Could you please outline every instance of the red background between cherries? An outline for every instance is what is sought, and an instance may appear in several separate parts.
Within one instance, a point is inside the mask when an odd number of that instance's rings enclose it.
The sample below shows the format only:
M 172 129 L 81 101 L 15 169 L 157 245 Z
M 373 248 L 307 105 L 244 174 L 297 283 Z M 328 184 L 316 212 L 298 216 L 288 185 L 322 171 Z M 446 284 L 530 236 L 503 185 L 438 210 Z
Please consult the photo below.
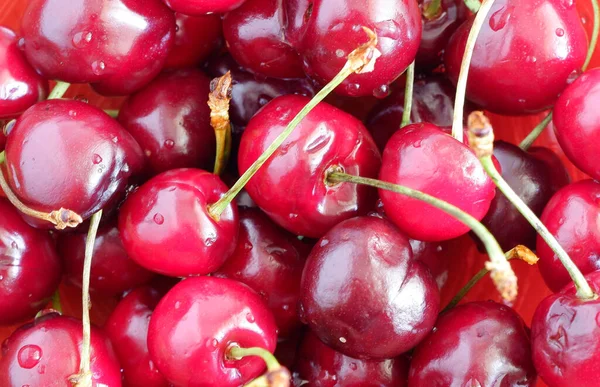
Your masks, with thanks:
M 445 305 L 473 274 L 480 270 L 487 256 L 478 253 L 474 245 L 465 236 L 455 244 L 461 254 L 456 254 L 448 263 L 448 280 L 442 292 L 442 303 Z M 529 325 L 538 302 L 551 293 L 545 285 L 536 266 L 531 267 L 524 263 L 512 261 L 519 279 L 519 295 L 513 306 Z M 544 114 L 522 117 L 504 117 L 490 114 L 496 134 L 496 138 L 518 144 L 541 119 Z M 22 15 L 28 0 L 14 0 L 0 3 L 0 25 L 14 29 L 18 34 Z M 86 85 L 71 87 L 65 97 L 85 96 L 91 104 L 108 109 L 118 109 L 123 98 L 109 98 L 98 96 Z M 79 317 L 81 312 L 80 294 L 78 290 L 67 285 L 61 285 L 61 297 L 64 313 Z M 101 326 L 116 304 L 116 299 L 92 297 L 92 321 Z M 565 162 L 574 181 L 580 180 L 587 177 L 565 159 L 556 142 L 552 130 L 546 130 L 535 145 L 547 146 L 559 153 Z M 490 280 L 483 280 L 466 296 L 465 301 L 489 299 L 500 300 Z M 579 0 L 577 5 L 589 35 L 592 28 L 592 15 L 591 4 L 586 0 Z M 600 49 L 597 48 L 590 67 L 600 67 Z M 0 328 L 0 342 L 13 331 L 14 327 Z M 462 255 L 465 250 L 460 245 L 470 245 L 466 255 Z M 538 386 L 546 386 L 541 381 Z

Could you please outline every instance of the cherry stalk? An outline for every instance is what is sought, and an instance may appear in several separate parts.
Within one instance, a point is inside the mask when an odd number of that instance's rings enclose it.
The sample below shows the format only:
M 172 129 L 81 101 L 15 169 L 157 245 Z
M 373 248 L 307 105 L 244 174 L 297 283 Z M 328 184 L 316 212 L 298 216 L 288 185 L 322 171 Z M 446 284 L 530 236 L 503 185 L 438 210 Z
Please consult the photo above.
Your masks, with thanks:
M 230 347 L 226 356 L 233 360 L 239 360 L 244 357 L 251 356 L 259 357 L 264 360 L 267 366 L 267 373 L 246 384 L 245 387 L 286 387 L 290 386 L 291 376 L 290 372 L 278 362 L 274 355 L 265 349 L 260 347 L 244 348 L 234 345 Z
M 231 152 L 232 136 L 232 129 L 229 114 L 229 108 L 231 99 L 232 85 L 232 78 L 231 73 L 229 70 L 224 76 L 214 79 L 211 83 L 211 90 L 209 97 L 208 104 L 211 110 L 211 125 L 215 131 L 216 141 L 216 153 L 214 169 L 215 174 L 220 175 L 225 168 Z
M 412 109 L 413 94 L 415 75 L 415 61 L 413 61 L 408 68 L 406 74 L 406 80 L 404 102 L 404 108 L 402 116 L 401 127 L 407 126 L 410 122 L 410 118 Z
M 56 85 L 54 87 L 49 94 L 47 99 L 58 99 L 62 98 L 70 86 L 70 83 L 65 82 L 61 81 L 57 81 Z

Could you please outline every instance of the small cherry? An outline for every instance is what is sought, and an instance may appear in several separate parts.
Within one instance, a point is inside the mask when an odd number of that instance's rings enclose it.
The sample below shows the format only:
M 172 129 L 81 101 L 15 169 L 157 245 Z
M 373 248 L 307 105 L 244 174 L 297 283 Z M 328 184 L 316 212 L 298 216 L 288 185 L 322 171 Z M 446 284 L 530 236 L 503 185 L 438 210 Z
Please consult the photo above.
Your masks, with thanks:
M 224 13 L 235 9 L 243 4 L 247 0 L 164 0 L 168 7 L 177 12 L 184 14 L 196 16 L 217 13 Z
M 162 374 L 174 385 L 195 385 L 229 387 L 240 386 L 261 374 L 265 366 L 264 361 L 257 357 L 236 357 L 232 349 L 261 348 L 272 353 L 276 345 L 276 327 L 274 318 L 258 294 L 242 283 L 228 279 L 208 277 L 191 277 L 180 282 L 171 289 L 157 305 L 151 317 L 148 332 L 148 347 L 151 359 Z
M 166 62 L 164 66 L 165 69 L 176 68 L 183 68 L 196 66 L 204 62 L 222 43 L 222 29 L 221 16 L 217 14 L 198 16 L 190 16 L 180 13 L 176 13 L 176 31 L 173 45 L 168 54 Z

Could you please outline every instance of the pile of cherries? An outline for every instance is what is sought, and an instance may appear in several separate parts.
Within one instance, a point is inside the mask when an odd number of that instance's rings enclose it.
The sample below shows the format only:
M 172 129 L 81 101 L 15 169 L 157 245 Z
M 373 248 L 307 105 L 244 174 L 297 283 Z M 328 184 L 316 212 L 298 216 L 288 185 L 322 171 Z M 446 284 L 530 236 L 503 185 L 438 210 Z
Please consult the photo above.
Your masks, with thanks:
M 589 179 L 572 183 L 559 157 L 548 148 L 495 141 L 493 160 L 510 186 L 554 236 L 576 266 L 566 268 L 556 252 L 497 187 L 464 135 L 452 132 L 456 88 L 479 1 L 454 0 L 29 0 L 18 34 L 0 26 L 0 326 L 20 326 L 3 342 L 0 354 L 0 386 L 359 386 L 464 387 L 535 386 L 540 378 L 549 386 L 598 386 L 600 375 L 600 182 L 600 69 L 587 69 L 598 33 L 588 36 L 573 0 L 495 0 L 486 16 L 472 52 L 464 110 L 484 110 L 501 115 L 521 115 L 552 111 L 552 128 L 564 153 Z M 523 244 L 537 253 L 539 270 L 553 294 L 539 303 L 530 329 L 510 305 L 485 300 L 446 307 L 439 298 L 448 261 L 461 261 L 463 252 L 444 248 L 473 227 L 422 200 L 356 181 L 335 181 L 334 175 L 406 186 L 451 204 L 487 227 L 505 252 Z M 60 312 L 59 284 L 82 287 L 91 255 L 90 293 L 120 300 L 104 325 L 86 329 L 86 323 Z M 368 58 L 373 68 L 348 75 L 326 100 L 315 105 L 267 160 L 259 160 L 319 90 L 327 90 L 355 51 L 369 42 L 369 29 L 376 35 Z M 82 98 L 61 98 L 70 84 L 89 84 L 100 96 L 126 96 L 118 112 L 102 110 Z M 206 102 L 226 73 L 234 80 L 224 97 L 230 108 L 216 113 Z M 215 160 L 227 161 L 213 126 L 218 119 L 228 127 L 229 161 L 223 174 L 214 173 Z M 244 191 L 229 190 L 240 176 Z M 485 247 L 474 233 L 470 242 Z

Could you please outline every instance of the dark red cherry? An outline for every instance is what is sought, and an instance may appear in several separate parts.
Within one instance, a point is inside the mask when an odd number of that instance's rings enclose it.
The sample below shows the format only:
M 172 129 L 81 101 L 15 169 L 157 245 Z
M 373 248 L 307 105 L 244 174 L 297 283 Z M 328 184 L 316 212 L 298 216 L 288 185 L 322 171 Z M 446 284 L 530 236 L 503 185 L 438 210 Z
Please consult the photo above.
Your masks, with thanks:
M 211 169 L 214 162 L 216 143 L 214 131 L 210 123 L 210 109 L 207 103 L 210 90 L 210 79 L 199 70 L 187 69 L 163 73 L 149 84 L 126 100 L 119 113 L 118 120 L 123 126 L 139 143 L 146 157 L 151 175 L 178 168 L 194 167 Z
M 587 49 L 587 37 L 573 0 L 500 0 L 494 3 L 477 39 L 471 63 L 467 88 L 467 98 L 486 109 L 501 114 L 524 114 L 537 112 L 549 108 L 581 68 L 585 60 Z M 445 54 L 445 63 L 448 76 L 456 84 L 467 38 L 473 21 L 473 17 L 460 26 L 449 41 Z
M 174 385 L 239 386 L 261 374 L 265 367 L 264 361 L 257 357 L 247 357 L 237 360 L 228 358 L 227 354 L 232 345 L 237 345 L 244 348 L 259 347 L 273 352 L 276 345 L 276 326 L 273 316 L 258 294 L 242 283 L 228 279 L 208 277 L 191 277 L 180 282 L 167 293 L 159 303 L 151 317 L 148 335 L 148 346 L 151 358 L 161 373 Z M 197 372 L 199 366 L 203 372 Z
M 235 9 L 243 4 L 247 0 L 163 0 L 174 11 L 189 15 L 202 15 L 216 13 L 224 13 Z
M 77 212 L 84 220 L 113 201 L 116 197 L 122 194 L 130 177 L 142 170 L 144 160 L 139 146 L 130 134 L 123 129 L 118 123 L 101 110 L 82 102 L 73 100 L 50 100 L 36 104 L 23 114 L 8 134 L 6 149 L 7 180 L 15 194 L 30 207 L 42 211 L 58 210 L 62 207 Z M 45 227 L 53 226 L 48 222 L 44 222 Z
M 48 93 L 48 81 L 35 72 L 35 71 L 27 61 L 23 53 L 19 47 L 17 37 L 10 29 L 0 26 L 0 119 L 15 118 L 35 103 L 45 99 Z M 2 134 L 0 134 L 0 151 L 2 148 Z
M 61 279 L 61 263 L 50 235 L 45 231 L 34 229 L 23 220 L 18 212 L 8 201 L 0 198 L 0 325 L 10 325 L 31 317 L 45 306 L 58 287 Z
M 581 271 L 586 274 L 596 270 L 600 267 L 600 232 L 598 221 L 600 217 L 600 183 L 590 180 L 585 180 L 568 185 L 556 193 L 547 204 L 541 217 L 542 222 L 555 237 Z M 558 258 L 545 242 L 538 235 L 536 247 L 539 258 L 538 266 L 547 286 L 555 292 L 557 292 L 571 281 L 570 277 Z
M 247 191 L 260 208 L 282 227 L 296 234 L 311 237 L 320 237 L 342 220 L 368 212 L 374 206 L 375 196 L 372 189 L 355 184 L 338 184 L 330 185 L 325 182 L 327 171 L 333 168 L 341 168 L 347 173 L 367 177 L 376 177 L 380 166 L 380 157 L 376 146 L 366 128 L 354 117 L 325 103 L 320 103 L 305 117 L 288 138 L 246 185 Z M 246 129 L 242 138 L 238 158 L 239 172 L 243 173 L 265 150 L 300 110 L 309 102 L 309 98 L 289 95 L 274 99 L 255 115 Z
M 459 142 L 436 126 L 428 123 L 410 125 L 395 133 L 388 142 L 384 151 L 380 179 L 386 181 L 419 190 L 455 205 L 479 220 L 484 217 L 495 194 L 495 186 L 484 170 L 479 161 L 469 147 Z M 386 215 L 405 233 L 411 238 L 426 241 L 438 241 L 452 239 L 468 232 L 469 227 L 443 212 L 423 202 L 385 190 L 380 190 L 379 194 L 385 208 Z
M 299 53 L 303 61 L 305 72 L 314 79 L 322 83 L 327 83 L 342 69 L 349 53 L 369 40 L 362 28 L 367 27 L 375 31 L 379 39 L 378 48 L 383 54 L 377 61 L 373 72 L 362 74 L 354 74 L 347 78 L 336 91 L 345 95 L 356 96 L 377 95 L 398 77 L 414 59 L 420 42 L 422 25 L 420 11 L 416 1 L 358 0 L 291 0 L 286 3 L 288 20 L 291 21 L 285 36 Z
M 300 301 L 301 318 L 324 343 L 345 355 L 362 359 L 387 359 L 395 357 L 411 349 L 427 335 L 434 325 L 439 309 L 439 293 L 436 283 L 425 264 L 414 259 L 408 239 L 389 221 L 375 216 L 354 218 L 341 222 L 321 238 L 308 257 L 302 278 L 302 291 Z
M 406 387 L 409 363 L 407 358 L 401 356 L 393 359 L 379 360 L 362 360 L 349 357 L 327 346 L 313 333 L 309 331 L 305 335 L 300 347 L 294 371 L 298 373 L 298 379 L 308 382 L 307 386 L 339 386 L 356 387 L 367 386 L 390 387 Z
M 142 287 L 133 290 L 121 300 L 106 322 L 104 329 L 111 342 L 121 365 L 125 384 L 131 386 L 162 387 L 168 387 L 169 383 L 159 372 L 150 357 L 147 342 L 149 321 L 153 311 L 163 295 L 158 291 L 150 287 Z
M 176 13 L 176 31 L 173 46 L 170 50 L 164 68 L 183 68 L 197 66 L 206 60 L 222 43 L 222 29 L 221 16 L 217 14 L 197 16 L 190 16 L 180 13 Z
M 0 386 L 72 386 L 69 378 L 79 373 L 80 357 L 80 352 L 82 344 L 82 330 L 81 321 L 70 317 L 61 316 L 56 313 L 49 313 L 19 328 L 2 343 L 2 357 L 0 361 Z M 120 367 L 109 341 L 102 331 L 93 326 L 91 332 L 90 365 L 93 387 L 110 386 L 121 386 L 121 378 Z
M 25 54 L 35 69 L 48 79 L 56 79 L 71 83 L 91 83 L 95 90 L 105 95 L 126 95 L 142 87 L 158 74 L 164 65 L 175 36 L 175 16 L 160 0 L 83 0 L 73 3 L 68 0 L 33 0 L 29 2 L 21 24 Z
M 229 278 L 245 283 L 262 296 L 275 317 L 279 331 L 279 337 L 287 337 L 293 333 L 301 326 L 297 313 L 297 303 L 300 291 L 300 281 L 306 255 L 302 250 L 296 247 L 300 243 L 294 235 L 286 232 L 276 225 L 258 209 L 240 209 L 240 228 L 237 245 L 233 254 L 214 275 L 220 277 Z
M 592 69 L 583 74 L 562 93 L 555 106 L 553 120 L 555 134 L 562 149 L 570 160 L 581 170 L 596 180 L 600 180 L 600 145 L 598 141 L 592 139 L 600 138 L 600 116 L 597 111 L 600 103 L 600 69 Z
M 217 222 L 208 214 L 208 206 L 216 202 L 227 190 L 227 186 L 216 176 L 200 169 L 176 169 L 158 175 L 141 186 L 138 190 L 131 194 L 120 209 L 119 222 L 119 229 L 125 250 L 130 258 L 142 266 L 157 273 L 173 276 L 201 275 L 211 273 L 220 267 L 235 249 L 239 224 L 236 203 L 229 204 Z
M 469 303 L 457 306 L 440 316 L 432 333 L 419 344 L 413 353 L 409 374 L 409 386 L 414 387 L 447 386 L 451 387 L 468 386 L 536 386 L 536 371 L 532 362 L 529 330 L 520 316 L 509 307 L 490 301 Z
M 553 172 L 550 174 L 552 189 L 553 193 L 572 182 L 571 181 L 571 177 L 564 163 L 556 153 L 549 148 L 540 146 L 534 146 L 528 149 L 528 153 L 532 156 L 546 164 L 548 169 Z

